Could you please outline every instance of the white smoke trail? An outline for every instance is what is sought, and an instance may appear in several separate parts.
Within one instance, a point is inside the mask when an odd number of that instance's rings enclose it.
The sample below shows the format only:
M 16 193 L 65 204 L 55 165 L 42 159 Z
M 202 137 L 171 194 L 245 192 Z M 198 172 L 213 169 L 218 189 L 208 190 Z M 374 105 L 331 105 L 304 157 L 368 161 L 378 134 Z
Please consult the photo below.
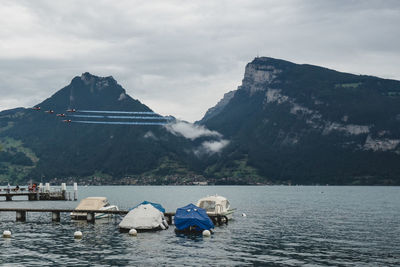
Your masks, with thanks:
M 89 110 L 77 110 L 77 112 L 86 113 L 102 113 L 119 114 L 151 114 L 157 114 L 154 112 L 148 112 L 142 111 L 138 112 L 122 111 L 107 111 Z
M 70 115 L 71 117 L 88 118 L 99 118 L 118 119 L 133 119 L 150 120 L 168 120 L 168 118 L 161 116 L 111 116 L 93 115 Z
M 141 119 L 158 120 L 162 120 L 162 119 L 166 120 L 167 118 L 160 116 L 152 116 L 154 117 L 146 116 L 148 117 L 142 116 L 105 116 L 106 118 L 115 119 Z
M 165 122 L 115 122 L 97 121 L 71 121 L 75 123 L 93 124 L 102 124 L 119 125 L 164 125 L 167 123 Z
M 68 116 L 75 117 L 90 118 L 105 118 L 105 116 L 97 115 L 70 115 Z

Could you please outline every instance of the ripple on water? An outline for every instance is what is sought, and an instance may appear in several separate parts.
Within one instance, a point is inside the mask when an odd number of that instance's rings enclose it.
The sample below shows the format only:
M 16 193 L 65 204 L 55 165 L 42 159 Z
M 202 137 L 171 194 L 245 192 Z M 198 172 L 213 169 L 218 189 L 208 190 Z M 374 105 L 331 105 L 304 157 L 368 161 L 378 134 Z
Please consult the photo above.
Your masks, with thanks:
M 63 265 L 92 265 L 96 266 L 119 265 L 210 265 L 231 266 L 256 265 L 283 266 L 324 266 L 328 265 L 391 266 L 400 265 L 400 207 L 399 187 L 324 187 L 322 195 L 320 187 L 233 187 L 226 186 L 212 187 L 93 187 L 83 188 L 80 192 L 80 197 L 106 195 L 111 203 L 117 203 L 126 208 L 134 206 L 145 199 L 162 203 L 170 211 L 196 200 L 204 195 L 217 193 L 228 197 L 233 205 L 238 208 L 237 214 L 246 213 L 247 217 L 238 216 L 226 226 L 216 228 L 216 233 L 210 238 L 176 235 L 172 226 L 168 230 L 154 233 L 140 233 L 136 238 L 118 231 L 119 219 L 93 224 L 71 222 L 66 214 L 62 214 L 61 223 L 53 223 L 49 214 L 28 214 L 28 223 L 15 223 L 15 213 L 0 213 L 0 230 L 10 229 L 13 235 L 11 239 L 0 239 L 1 254 L 0 265 L 40 265 L 44 266 Z M 16 201 L 11 203 L 2 201 L 0 207 L 35 207 L 39 204 L 44 207 L 71 208 L 76 206 L 77 202 L 26 202 Z M 75 240 L 72 234 L 78 230 L 83 232 L 83 240 Z

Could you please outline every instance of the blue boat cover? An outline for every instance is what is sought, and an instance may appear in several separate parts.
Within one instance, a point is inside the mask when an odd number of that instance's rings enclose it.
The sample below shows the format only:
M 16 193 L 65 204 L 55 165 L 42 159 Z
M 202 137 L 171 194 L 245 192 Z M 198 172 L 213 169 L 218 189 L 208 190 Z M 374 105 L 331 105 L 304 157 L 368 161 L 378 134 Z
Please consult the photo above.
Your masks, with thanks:
M 184 230 L 192 226 L 196 226 L 199 231 L 214 229 L 214 225 L 204 209 L 200 208 L 193 204 L 188 205 L 177 209 L 174 220 L 176 228 L 179 230 Z
M 165 210 L 161 204 L 151 202 L 147 201 L 143 201 L 143 202 L 137 205 L 130 209 L 129 210 L 129 211 L 134 209 L 141 205 L 151 204 L 154 207 L 159 210 L 163 213 L 165 213 Z

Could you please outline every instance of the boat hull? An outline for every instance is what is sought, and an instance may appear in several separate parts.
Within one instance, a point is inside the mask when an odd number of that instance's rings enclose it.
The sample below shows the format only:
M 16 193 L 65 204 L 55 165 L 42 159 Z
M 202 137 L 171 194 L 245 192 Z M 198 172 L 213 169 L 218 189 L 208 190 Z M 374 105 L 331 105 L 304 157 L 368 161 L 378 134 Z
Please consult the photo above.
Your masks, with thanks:
M 72 220 L 87 220 L 87 213 L 83 212 L 76 211 L 71 213 L 70 216 Z M 112 218 L 114 214 L 99 213 L 95 213 L 95 219 L 105 219 Z M 119 210 L 117 206 L 113 205 L 111 206 L 109 206 L 101 208 L 100 210 L 115 210 L 115 211 Z
M 229 211 L 221 212 L 217 212 L 219 213 L 213 212 L 207 212 L 208 215 L 215 216 L 219 215 L 226 216 L 226 217 L 228 220 L 232 220 L 234 212 L 234 210 L 227 210 Z

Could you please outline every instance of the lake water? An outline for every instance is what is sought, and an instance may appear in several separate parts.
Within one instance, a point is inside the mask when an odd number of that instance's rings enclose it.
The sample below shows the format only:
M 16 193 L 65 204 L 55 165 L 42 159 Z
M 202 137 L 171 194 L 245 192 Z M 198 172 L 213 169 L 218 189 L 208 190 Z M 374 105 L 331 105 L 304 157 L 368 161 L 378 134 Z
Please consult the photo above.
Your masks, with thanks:
M 226 226 L 216 227 L 214 234 L 211 238 L 179 236 L 175 234 L 173 226 L 165 231 L 150 233 L 139 233 L 137 237 L 132 237 L 125 233 L 119 233 L 118 224 L 121 218 L 103 222 L 98 221 L 94 224 L 71 222 L 66 214 L 62 215 L 61 223 L 52 223 L 50 213 L 27 213 L 27 223 L 15 222 L 15 213 L 0 213 L 0 231 L 12 230 L 12 239 L 0 239 L 0 265 L 99 265 L 171 265 L 175 266 L 190 265 L 213 265 L 226 266 L 241 265 L 296 266 L 300 265 L 315 266 L 400 266 L 400 187 L 344 187 L 322 186 L 110 186 L 79 187 L 79 199 L 91 196 L 106 196 L 112 204 L 116 204 L 122 209 L 127 209 L 145 200 L 161 203 L 169 212 L 207 195 L 216 194 L 226 196 L 237 210 L 234 219 Z M 79 203 L 73 201 L 49 202 L 17 201 L 7 202 L 0 200 L 0 207 L 73 208 Z M 83 240 L 75 241 L 72 234 L 77 230 L 83 231 Z M 242 217 L 242 212 L 248 216 Z

